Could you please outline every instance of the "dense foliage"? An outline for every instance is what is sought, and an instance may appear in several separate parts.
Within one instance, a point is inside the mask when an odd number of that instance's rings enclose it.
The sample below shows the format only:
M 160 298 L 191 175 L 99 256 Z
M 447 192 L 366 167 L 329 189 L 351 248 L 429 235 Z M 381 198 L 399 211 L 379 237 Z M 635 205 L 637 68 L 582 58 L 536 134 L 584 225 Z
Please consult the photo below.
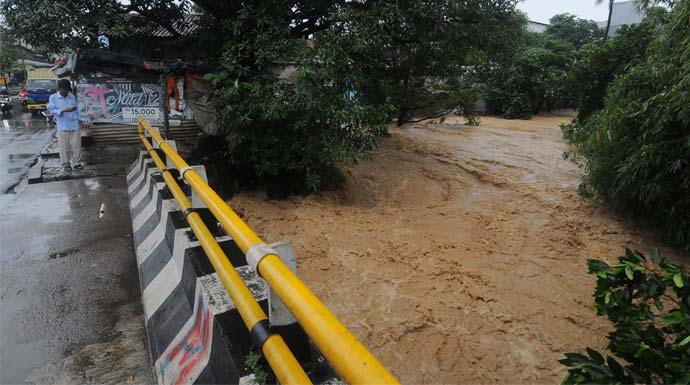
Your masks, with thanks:
M 15 47 L 15 40 L 9 31 L 0 25 L 0 72 L 7 73 L 21 73 L 23 69 L 16 63 L 17 55 Z
M 572 44 L 575 48 L 579 48 L 589 43 L 603 39 L 603 32 L 598 26 L 596 21 L 578 18 L 574 15 L 566 13 L 556 15 L 551 18 L 545 32 L 546 34 Z
M 573 59 L 574 51 L 571 44 L 546 36 L 536 34 L 530 37 L 533 42 L 519 50 L 506 61 L 490 65 L 479 70 L 479 74 L 485 89 L 485 96 L 490 112 L 500 114 L 507 118 L 528 118 L 532 115 L 537 113 L 544 107 L 549 109 L 568 104 L 570 99 L 570 94 L 566 82 L 568 69 Z
M 599 260 L 588 260 L 589 273 L 597 276 L 597 284 L 594 296 L 598 315 L 607 317 L 614 325 L 614 329 L 609 335 L 608 350 L 615 355 L 604 359 L 602 354 L 591 348 L 587 348 L 587 355 L 567 352 L 560 362 L 569 368 L 563 384 L 690 384 L 690 278 L 683 267 L 676 265 L 661 257 L 658 249 L 653 250 L 649 260 L 640 252 L 627 249 L 625 255 L 618 258 L 618 262 L 611 266 Z
M 511 40 L 514 44 L 510 55 L 497 56 L 487 65 L 478 67 L 477 74 L 478 80 L 483 86 L 489 112 L 499 114 L 507 118 L 528 118 L 543 109 L 563 108 L 572 106 L 574 97 L 572 84 L 569 83 L 569 74 L 578 54 L 578 46 L 599 41 L 602 35 L 593 21 L 575 18 L 572 14 L 561 14 L 553 17 L 547 30 L 542 34 L 527 32 L 525 28 Z
M 649 16 L 640 24 L 620 27 L 613 39 L 608 40 L 603 44 L 594 43 L 583 46 L 578 53 L 578 58 L 569 71 L 569 84 L 572 88 L 578 112 L 578 120 L 583 121 L 596 111 L 603 107 L 604 99 L 608 86 L 613 80 L 621 75 L 629 68 L 640 62 L 644 58 L 647 47 L 654 36 L 656 26 L 663 22 L 667 15 L 663 8 L 656 8 L 648 11 Z
M 485 62 L 511 47 L 511 39 L 522 27 L 522 20 L 515 9 L 516 0 L 408 0 L 392 2 L 378 0 L 288 1 L 240 1 L 224 2 L 200 0 L 109 1 L 97 2 L 79 0 L 63 4 L 42 0 L 0 0 L 0 5 L 14 34 L 35 45 L 46 45 L 53 53 L 66 48 L 94 47 L 98 45 L 98 34 L 105 31 L 121 37 L 132 36 L 141 25 L 163 27 L 176 36 L 175 22 L 186 12 L 193 11 L 201 15 L 196 41 L 206 47 L 207 57 L 221 69 L 209 77 L 215 88 L 215 103 L 220 125 L 224 129 L 223 150 L 218 152 L 232 170 L 255 180 L 271 180 L 279 184 L 296 183 L 296 190 L 317 189 L 336 162 L 361 160 L 375 146 L 377 137 L 383 133 L 389 119 L 396 117 L 400 124 L 422 115 L 433 116 L 453 111 L 464 113 L 472 124 L 477 95 L 465 75 L 471 65 Z
M 515 8 L 515 1 L 473 0 L 469 1 L 439 0 L 430 1 L 407 0 L 394 2 L 382 1 L 371 2 L 366 12 L 354 12 L 350 10 L 343 14 L 342 20 L 346 27 L 341 30 L 351 43 L 349 49 L 354 58 L 370 77 L 371 91 L 383 100 L 387 100 L 395 106 L 398 125 L 410 121 L 416 115 L 445 113 L 457 109 L 466 114 L 470 112 L 476 102 L 476 91 L 472 90 L 466 74 L 468 66 L 489 61 L 493 57 L 512 48 L 512 38 L 521 32 L 524 20 Z
M 114 0 L 93 1 L 89 0 L 54 1 L 50 0 L 0 0 L 0 8 L 7 24 L 14 36 L 35 47 L 41 47 L 53 53 L 58 53 L 68 48 L 99 47 L 98 36 L 106 29 L 116 36 L 128 36 L 136 27 L 147 26 L 163 27 L 176 37 L 179 33 L 173 26 L 182 14 L 190 9 L 191 2 L 187 0 L 180 1 L 164 0 L 131 0 L 126 2 Z
M 690 247 L 690 143 L 690 41 L 690 2 L 679 2 L 674 5 L 666 23 L 656 28 L 642 60 L 629 68 L 609 85 L 603 108 L 586 119 L 566 128 L 566 136 L 587 159 L 587 174 L 581 187 L 584 193 L 593 195 L 617 207 L 639 215 L 659 226 L 670 241 L 686 248 Z
M 372 104 L 363 97 L 366 84 L 358 66 L 343 48 L 342 36 L 332 29 L 319 34 L 311 45 L 306 40 L 293 38 L 275 12 L 280 8 L 270 2 L 262 2 L 251 7 L 246 7 L 238 18 L 227 22 L 226 26 L 229 37 L 221 62 L 222 66 L 216 74 L 208 75 L 215 85 L 215 105 L 227 139 L 226 155 L 231 166 L 268 180 L 279 178 L 280 183 L 287 183 L 287 179 L 303 181 L 310 190 L 318 188 L 323 174 L 338 161 L 356 161 L 375 146 L 377 137 L 385 131 L 390 114 L 390 107 L 384 103 Z M 289 74 L 290 68 L 286 64 L 296 65 L 296 73 Z M 278 76 L 283 71 L 288 76 Z
M 513 0 L 431 1 L 408 0 L 391 3 L 383 1 L 328 3 L 329 7 L 319 9 L 311 30 L 302 33 L 297 20 L 305 19 L 304 15 L 285 16 L 286 10 L 282 2 L 251 2 L 244 5 L 237 16 L 223 22 L 224 52 L 220 59 L 221 71 L 209 77 L 214 83 L 218 117 L 226 131 L 227 147 L 225 153 L 232 167 L 283 187 L 295 182 L 303 184 L 289 189 L 317 189 L 336 163 L 361 160 L 375 145 L 377 137 L 384 133 L 389 119 L 396 115 L 400 124 L 409 121 L 415 112 L 433 115 L 459 109 L 471 119 L 477 95 L 463 79 L 466 64 L 486 59 L 491 52 L 505 49 L 509 29 L 500 29 L 517 17 Z M 281 70 L 293 66 L 297 70 L 294 76 L 278 77 Z M 295 7 L 290 8 L 314 14 L 314 9 Z

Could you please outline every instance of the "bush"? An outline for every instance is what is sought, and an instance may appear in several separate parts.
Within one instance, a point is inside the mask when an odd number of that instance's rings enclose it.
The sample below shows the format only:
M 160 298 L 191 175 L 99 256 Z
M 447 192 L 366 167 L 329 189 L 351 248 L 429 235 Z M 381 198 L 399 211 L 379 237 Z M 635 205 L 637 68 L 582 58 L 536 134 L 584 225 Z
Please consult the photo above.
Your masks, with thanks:
M 618 258 L 618 263 L 612 266 L 598 260 L 588 260 L 589 273 L 597 276 L 597 284 L 594 296 L 598 315 L 607 317 L 614 325 L 614 329 L 608 336 L 609 341 L 608 348 L 616 357 L 610 356 L 606 358 L 594 349 L 587 348 L 587 355 L 567 352 L 560 362 L 569 368 L 563 384 L 690 384 L 690 279 L 685 268 L 673 264 L 660 256 L 658 249 L 653 250 L 648 261 L 641 252 L 626 249 L 625 255 Z
M 587 174 L 583 181 L 583 189 L 618 208 L 640 215 L 662 228 L 667 239 L 683 248 L 690 248 L 690 91 L 690 32 L 688 26 L 690 15 L 690 2 L 679 2 L 672 8 L 670 22 L 658 28 L 655 39 L 650 43 L 643 61 L 629 69 L 609 86 L 604 108 L 565 132 L 587 159 Z
M 480 81 L 484 84 L 487 103 L 492 113 L 500 114 L 507 118 L 528 118 L 532 115 L 537 114 L 544 106 L 548 109 L 570 105 L 571 98 L 566 85 L 567 71 L 574 55 L 574 48 L 569 44 L 565 42 L 546 37 L 538 41 L 539 46 L 526 48 L 518 52 L 503 63 L 495 64 L 479 72 Z
M 642 23 L 636 25 L 624 26 L 617 32 L 614 38 L 607 40 L 605 44 L 587 44 L 578 53 L 578 58 L 569 73 L 569 82 L 572 86 L 578 112 L 578 119 L 582 121 L 604 106 L 604 98 L 609 84 L 615 79 L 623 74 L 629 68 L 637 64 L 644 58 L 647 47 L 653 38 L 656 25 L 660 16 L 649 17 Z
M 300 191 L 315 190 L 322 187 L 323 178 L 330 173 L 337 162 L 357 162 L 376 146 L 377 139 L 386 129 L 392 109 L 386 104 L 370 103 L 364 96 L 365 83 L 358 67 L 343 47 L 348 45 L 337 31 L 325 31 L 319 34 L 312 46 L 303 39 L 297 39 L 289 35 L 282 15 L 275 15 L 276 7 L 258 5 L 254 8 L 244 7 L 242 16 L 226 23 L 226 30 L 229 35 L 218 72 L 207 77 L 214 85 L 214 103 L 226 142 L 225 155 L 231 167 L 247 175 L 253 175 L 271 184 L 285 186 L 296 183 Z M 293 76 L 278 76 L 291 66 L 298 68 Z
M 530 99 L 526 94 L 520 94 L 512 97 L 505 107 L 505 110 L 502 116 L 508 119 L 529 119 L 533 113 L 534 108 L 533 103 Z

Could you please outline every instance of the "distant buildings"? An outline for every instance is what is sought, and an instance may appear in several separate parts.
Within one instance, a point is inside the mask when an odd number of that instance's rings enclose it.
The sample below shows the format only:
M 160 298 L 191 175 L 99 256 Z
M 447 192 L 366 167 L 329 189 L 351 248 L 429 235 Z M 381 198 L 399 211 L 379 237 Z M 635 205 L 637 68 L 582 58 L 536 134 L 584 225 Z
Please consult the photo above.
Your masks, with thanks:
M 640 23 L 645 17 L 644 13 L 638 9 L 633 0 L 614 2 L 613 7 L 609 32 L 609 37 L 613 37 L 618 30 L 624 25 L 628 25 Z M 601 22 L 598 22 L 598 26 L 603 29 L 605 28 L 607 23 L 605 20 Z
M 34 47 L 25 43 L 15 44 L 16 54 L 16 60 L 15 64 L 18 66 L 23 66 L 25 70 L 40 68 L 48 68 L 54 66 L 53 60 L 46 55 L 42 53 Z
M 99 41 L 103 47 L 113 52 L 158 60 L 173 60 L 179 58 L 187 58 L 191 56 L 204 56 L 207 48 L 198 43 L 194 35 L 200 28 L 200 14 L 185 14 L 181 19 L 174 21 L 170 27 L 164 27 L 143 21 L 136 14 L 129 14 L 127 20 L 130 25 L 130 35 L 122 37 L 116 28 L 107 27 L 100 31 Z
M 528 22 L 527 30 L 531 32 L 541 33 L 545 32 L 547 28 L 550 25 L 530 20 Z

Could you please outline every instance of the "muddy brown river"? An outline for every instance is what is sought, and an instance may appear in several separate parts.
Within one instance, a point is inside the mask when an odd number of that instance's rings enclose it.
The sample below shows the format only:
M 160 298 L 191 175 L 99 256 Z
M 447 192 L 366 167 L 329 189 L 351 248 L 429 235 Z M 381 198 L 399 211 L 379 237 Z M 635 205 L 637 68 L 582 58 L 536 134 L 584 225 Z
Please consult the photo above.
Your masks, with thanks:
M 592 296 L 595 280 L 586 274 L 586 258 L 614 259 L 628 244 L 646 253 L 661 243 L 648 228 L 642 228 L 599 205 L 579 198 L 576 191 L 582 169 L 562 156 L 566 148 L 557 125 L 571 118 L 543 115 L 527 121 L 484 117 L 479 127 L 465 127 L 460 119 L 450 119 L 440 124 L 418 124 L 392 128 L 371 161 L 343 169 L 348 181 L 345 191 L 278 201 L 244 193 L 229 202 L 266 241 L 290 239 L 295 242 L 300 276 L 401 382 L 408 384 L 560 383 L 566 371 L 557 361 L 564 352 L 583 350 L 587 346 L 603 350 L 611 324 L 595 315 Z M 674 251 L 661 247 L 667 255 Z

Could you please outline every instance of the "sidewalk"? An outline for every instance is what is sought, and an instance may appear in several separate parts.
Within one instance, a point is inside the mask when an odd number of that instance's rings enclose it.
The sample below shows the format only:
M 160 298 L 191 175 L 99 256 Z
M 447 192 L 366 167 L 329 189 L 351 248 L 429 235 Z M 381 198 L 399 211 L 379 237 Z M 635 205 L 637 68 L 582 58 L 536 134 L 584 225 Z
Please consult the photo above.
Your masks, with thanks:
M 0 384 L 14 384 L 29 381 L 40 384 L 75 383 L 153 383 L 146 341 L 134 249 L 132 244 L 125 171 L 141 147 L 136 146 L 96 146 L 86 149 L 83 157 L 87 166 L 77 173 L 61 174 L 52 165 L 54 158 L 41 158 L 41 176 L 48 182 L 29 184 L 0 215 L 0 362 Z
M 126 170 L 138 155 L 138 152 L 142 149 L 140 145 L 125 144 L 94 145 L 82 149 L 82 161 L 84 168 L 80 170 L 75 169 L 67 172 L 62 169 L 58 151 L 57 138 L 53 137 L 52 141 L 42 150 L 40 158 L 30 171 L 28 183 L 31 184 L 63 180 L 119 175 L 124 176 Z

